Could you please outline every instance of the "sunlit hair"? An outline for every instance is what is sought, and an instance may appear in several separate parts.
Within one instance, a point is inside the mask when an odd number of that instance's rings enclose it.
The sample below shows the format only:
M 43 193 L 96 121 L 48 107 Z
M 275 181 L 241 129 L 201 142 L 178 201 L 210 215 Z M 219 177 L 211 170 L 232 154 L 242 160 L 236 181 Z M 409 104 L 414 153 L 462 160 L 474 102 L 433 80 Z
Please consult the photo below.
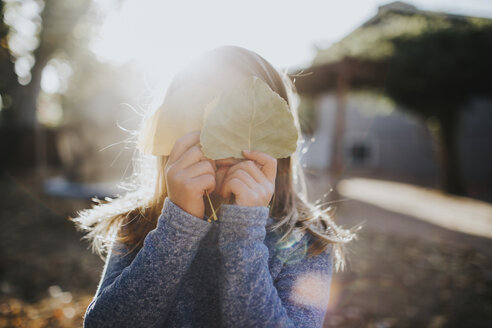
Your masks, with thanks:
M 127 193 L 114 199 L 94 200 L 97 204 L 93 208 L 80 211 L 77 217 L 72 219 L 82 231 L 87 232 L 86 238 L 91 241 L 93 250 L 103 257 L 114 240 L 124 243 L 132 249 L 140 249 L 146 236 L 155 227 L 167 194 L 164 170 L 168 156 L 154 156 L 135 153 L 133 177 L 127 185 Z M 307 199 L 307 187 L 298 154 L 294 153 L 290 158 L 278 159 L 275 192 L 270 205 L 270 216 L 277 221 L 269 229 L 281 232 L 283 241 L 294 235 L 308 233 L 315 237 L 308 250 L 308 255 L 317 255 L 332 247 L 336 269 L 343 269 L 345 262 L 343 251 L 344 244 L 356 238 L 354 231 L 343 229 L 335 224 L 332 218 L 332 209 L 324 204 L 312 203 Z M 176 75 L 167 91 L 169 93 L 187 83 L 200 81 L 211 84 L 217 71 L 231 69 L 245 77 L 256 76 L 264 81 L 288 103 L 295 119 L 296 126 L 300 134 L 297 109 L 295 88 L 286 72 L 281 74 L 261 56 L 253 52 L 237 46 L 223 46 L 206 53 L 186 69 Z

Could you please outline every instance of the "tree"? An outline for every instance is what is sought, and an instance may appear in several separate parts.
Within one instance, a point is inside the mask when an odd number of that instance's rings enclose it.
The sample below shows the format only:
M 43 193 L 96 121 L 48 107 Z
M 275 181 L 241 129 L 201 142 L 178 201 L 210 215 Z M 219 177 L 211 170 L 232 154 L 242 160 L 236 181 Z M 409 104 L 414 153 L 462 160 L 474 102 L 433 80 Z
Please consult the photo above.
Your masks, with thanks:
M 458 141 L 462 111 L 470 99 L 475 96 L 492 96 L 491 82 L 492 78 L 492 25 L 461 24 L 444 29 L 429 30 L 417 36 L 409 37 L 398 37 L 393 39 L 394 51 L 388 62 L 387 76 L 385 89 L 390 97 L 410 110 L 427 119 L 432 118 L 439 123 L 435 135 L 438 148 L 438 159 L 441 169 L 441 181 L 443 189 L 449 192 L 457 194 L 465 194 L 465 188 L 460 169 Z
M 90 0 L 76 1 L 53 0 L 38 3 L 44 6 L 41 15 L 42 27 L 39 36 L 39 46 L 33 51 L 34 63 L 31 69 L 31 81 L 23 86 L 18 80 L 14 70 L 12 53 L 7 40 L 9 28 L 5 22 L 3 15 L 6 4 L 0 0 L 0 7 L 2 14 L 0 25 L 0 70 L 2 74 L 0 80 L 0 94 L 3 100 L 4 107 L 0 113 L 0 143 L 3 154 L 7 153 L 11 156 L 4 156 L 1 165 L 6 165 L 5 160 L 14 163 L 32 164 L 33 160 L 35 132 L 37 127 L 36 116 L 36 102 L 40 89 L 41 76 L 44 67 L 55 52 L 65 48 L 70 47 L 70 43 L 73 38 L 72 32 L 77 23 L 87 10 L 90 4 Z M 20 157 L 24 159 L 15 161 L 9 157 Z M 13 4 L 21 6 L 22 2 Z

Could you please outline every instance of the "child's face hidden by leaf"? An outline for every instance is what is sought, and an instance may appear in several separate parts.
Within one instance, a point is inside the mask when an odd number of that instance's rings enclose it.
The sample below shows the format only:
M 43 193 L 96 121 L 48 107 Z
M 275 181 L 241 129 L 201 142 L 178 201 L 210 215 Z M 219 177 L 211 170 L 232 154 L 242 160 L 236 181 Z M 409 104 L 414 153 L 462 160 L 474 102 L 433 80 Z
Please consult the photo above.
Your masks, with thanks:
M 276 93 L 262 80 L 255 76 L 244 79 L 237 79 L 225 92 L 213 87 L 199 83 L 186 84 L 166 95 L 164 102 L 161 106 L 145 123 L 138 145 L 143 152 L 155 155 L 169 155 L 176 140 L 187 133 L 196 130 L 201 130 L 200 142 L 204 153 L 208 158 L 215 160 L 230 158 L 243 158 L 241 151 L 245 149 L 262 151 L 276 158 L 289 157 L 296 149 L 298 136 L 293 117 L 285 100 Z M 220 166 L 227 166 L 228 161 L 219 161 Z

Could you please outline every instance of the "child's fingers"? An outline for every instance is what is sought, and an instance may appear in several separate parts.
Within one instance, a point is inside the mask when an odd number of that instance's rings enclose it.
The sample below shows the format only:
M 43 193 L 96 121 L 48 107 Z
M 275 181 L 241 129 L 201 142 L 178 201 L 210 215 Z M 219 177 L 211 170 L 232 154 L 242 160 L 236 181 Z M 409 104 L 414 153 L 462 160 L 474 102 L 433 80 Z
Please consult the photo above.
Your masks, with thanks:
M 200 131 L 193 131 L 183 136 L 178 139 L 173 147 L 169 156 L 169 163 L 173 163 L 177 160 L 191 147 L 198 143 L 200 138 Z
M 266 206 L 270 201 L 274 191 L 274 181 L 269 181 L 266 176 L 257 166 L 258 164 L 250 160 L 246 160 L 232 166 L 227 173 L 224 184 L 224 188 L 230 183 L 228 182 L 238 179 L 244 183 L 250 190 L 240 189 L 233 191 L 236 197 L 236 201 L 240 204 L 254 206 Z
M 262 152 L 256 151 L 243 150 L 243 154 L 247 159 L 254 160 L 262 166 L 261 170 L 265 175 L 269 181 L 273 183 L 275 181 L 277 166 L 277 160 L 269 155 Z
M 228 174 L 232 174 L 237 170 L 243 170 L 247 172 L 251 177 L 253 177 L 256 182 L 262 184 L 270 181 L 265 177 L 265 174 L 259 169 L 256 163 L 250 160 L 245 160 L 231 167 L 228 173 Z
M 196 163 L 184 169 L 184 174 L 189 177 L 192 178 L 202 175 L 208 174 L 214 176 L 215 176 L 215 170 L 213 166 L 210 161 L 204 160 L 201 161 Z
M 210 193 L 212 193 L 216 186 L 216 181 L 214 176 L 209 174 L 204 174 L 206 175 L 201 175 L 192 179 L 190 184 L 189 187 L 190 188 L 194 189 L 195 191 L 199 191 L 198 190 L 202 192 L 207 191 Z
M 254 190 L 256 189 L 258 184 L 252 176 L 250 175 L 245 171 L 241 169 L 238 169 L 233 172 L 228 174 L 223 184 L 227 184 L 230 180 L 234 179 L 238 179 L 244 182 L 250 189 Z
M 237 197 L 242 193 L 249 190 L 249 189 L 245 182 L 244 182 L 237 178 L 234 178 L 230 180 L 226 184 L 225 182 L 223 190 L 221 192 L 222 197 L 226 198 L 230 197 L 231 194 L 233 194 Z
M 239 169 L 227 177 L 222 191 L 219 193 L 224 197 L 229 197 L 232 191 L 238 205 L 255 206 L 267 206 L 273 194 L 273 185 L 264 177 L 264 184 L 257 183 L 245 170 Z
M 176 160 L 174 164 L 173 165 L 179 170 L 185 169 L 200 161 L 207 161 L 207 159 L 201 150 L 198 146 L 192 146 L 184 152 L 180 158 Z

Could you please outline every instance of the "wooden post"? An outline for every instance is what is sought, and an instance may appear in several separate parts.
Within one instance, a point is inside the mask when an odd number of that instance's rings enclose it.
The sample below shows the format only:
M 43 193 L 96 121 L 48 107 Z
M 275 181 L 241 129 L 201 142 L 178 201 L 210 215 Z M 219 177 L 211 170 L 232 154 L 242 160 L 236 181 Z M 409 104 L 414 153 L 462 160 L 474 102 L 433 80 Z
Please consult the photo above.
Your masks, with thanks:
M 337 78 L 336 95 L 336 106 L 334 127 L 332 137 L 332 155 L 331 159 L 330 170 L 332 181 L 332 185 L 336 185 L 336 183 L 345 169 L 345 134 L 346 116 L 347 94 L 349 89 L 350 79 L 350 63 L 345 59 L 340 63 L 340 67 Z

